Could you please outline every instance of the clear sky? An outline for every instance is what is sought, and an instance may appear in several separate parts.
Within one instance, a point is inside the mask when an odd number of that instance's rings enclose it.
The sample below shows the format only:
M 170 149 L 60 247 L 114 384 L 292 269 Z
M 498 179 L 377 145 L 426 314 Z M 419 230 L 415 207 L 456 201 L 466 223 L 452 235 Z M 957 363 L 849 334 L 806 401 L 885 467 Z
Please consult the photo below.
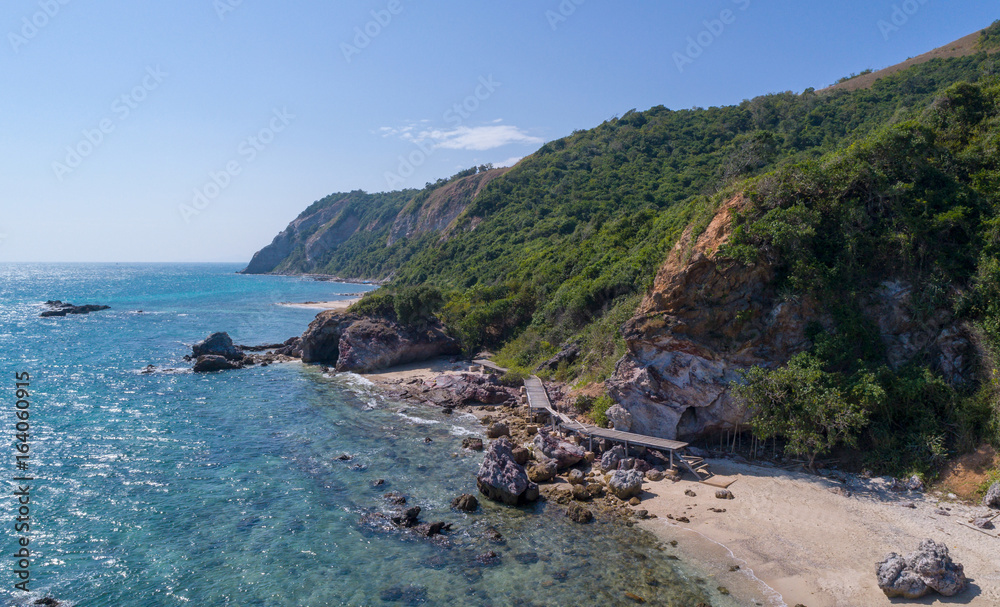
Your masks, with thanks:
M 987 26 L 1000 15 L 994 2 L 963 0 L 838 0 L 834 2 L 759 0 L 633 0 L 514 0 L 510 2 L 382 0 L 355 1 L 177 0 L 156 3 L 118 0 L 5 0 L 0 8 L 0 151 L 0 261 L 246 261 L 311 202 L 337 191 L 415 188 L 478 163 L 510 163 L 550 141 L 636 108 L 728 105 L 765 93 L 825 86 L 852 72 L 891 65 Z

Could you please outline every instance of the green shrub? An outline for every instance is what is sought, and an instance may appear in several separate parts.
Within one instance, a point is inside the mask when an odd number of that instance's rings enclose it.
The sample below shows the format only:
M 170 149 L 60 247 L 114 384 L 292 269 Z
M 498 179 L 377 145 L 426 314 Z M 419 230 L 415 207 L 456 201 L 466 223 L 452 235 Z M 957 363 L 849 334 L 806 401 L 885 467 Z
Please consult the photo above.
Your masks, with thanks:
M 524 382 L 530 375 L 526 370 L 510 369 L 499 378 L 500 383 L 505 386 L 515 388 L 523 386 Z
M 590 415 L 596 425 L 605 428 L 610 425 L 610 421 L 606 415 L 607 410 L 611 408 L 615 403 L 611 397 L 607 395 L 602 395 L 594 401 L 590 411 Z

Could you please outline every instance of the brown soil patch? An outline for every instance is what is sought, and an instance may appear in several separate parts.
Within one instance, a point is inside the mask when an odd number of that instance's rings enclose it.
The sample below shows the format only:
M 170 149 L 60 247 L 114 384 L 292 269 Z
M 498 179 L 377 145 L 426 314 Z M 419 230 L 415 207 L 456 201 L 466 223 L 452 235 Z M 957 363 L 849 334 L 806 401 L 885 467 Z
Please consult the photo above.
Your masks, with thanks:
M 977 492 L 979 488 L 986 479 L 990 471 L 1000 466 L 1000 456 L 991 446 L 985 445 L 974 452 L 963 455 L 949 463 L 943 471 L 940 479 L 936 484 L 938 488 L 953 493 L 966 500 L 974 500 L 978 498 Z
M 856 77 L 850 80 L 823 89 L 818 92 L 832 92 L 842 90 L 851 91 L 868 88 L 878 80 L 884 77 L 913 66 L 927 62 L 933 59 L 944 58 L 964 57 L 980 51 L 975 47 L 982 33 L 981 31 L 969 35 L 924 54 L 909 59 L 903 62 L 872 73 Z M 997 52 L 995 49 L 988 52 Z

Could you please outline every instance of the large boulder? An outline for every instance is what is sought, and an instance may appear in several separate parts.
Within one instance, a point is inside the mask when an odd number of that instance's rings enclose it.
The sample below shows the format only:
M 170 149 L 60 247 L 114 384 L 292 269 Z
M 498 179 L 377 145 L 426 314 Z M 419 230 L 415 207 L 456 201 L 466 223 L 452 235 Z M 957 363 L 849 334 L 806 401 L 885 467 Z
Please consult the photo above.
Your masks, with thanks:
M 984 506 L 995 509 L 1000 509 L 1000 482 L 995 482 L 988 490 L 984 498 L 983 503 Z
M 204 340 L 193 345 L 192 347 L 193 357 L 198 358 L 204 356 L 219 356 L 229 360 L 241 360 L 245 357 L 243 351 L 235 345 L 227 332 L 217 332 L 212 334 Z
M 617 470 L 620 462 L 626 458 L 626 453 L 624 447 L 621 445 L 615 445 L 614 447 L 604 452 L 601 458 L 601 467 L 605 470 Z
M 615 430 L 626 432 L 630 432 L 632 427 L 632 415 L 624 408 L 620 405 L 616 404 L 607 410 L 606 415 L 611 422 Z
M 232 361 L 222 356 L 212 355 L 203 355 L 198 357 L 194 365 L 193 371 L 196 373 L 203 373 L 237 369 L 242 368 L 238 362 Z
M 615 470 L 611 475 L 608 481 L 608 488 L 611 493 L 623 501 L 636 497 L 642 492 L 642 483 L 644 476 L 642 472 L 634 470 Z
M 536 483 L 549 482 L 555 479 L 558 471 L 556 463 L 554 460 L 545 459 L 545 460 L 535 462 L 530 464 L 527 469 L 529 480 Z
M 518 464 L 513 454 L 513 445 L 505 438 L 500 438 L 492 443 L 486 453 L 477 475 L 477 484 L 479 491 L 489 499 L 511 505 L 515 505 L 522 501 L 530 501 L 531 496 L 537 499 L 537 485 L 534 486 L 534 495 L 526 493 L 531 483 L 523 466 Z
M 926 538 L 920 543 L 918 550 L 905 556 L 890 552 L 878 565 L 877 574 L 879 588 L 890 598 L 901 597 L 911 600 L 920 598 L 933 591 L 945 596 L 953 596 L 963 591 L 967 586 L 963 565 L 953 562 L 945 545 Z
M 369 372 L 402 364 L 421 361 L 440 356 L 457 354 L 461 351 L 459 344 L 447 334 L 439 323 L 430 323 L 422 327 L 403 325 L 391 319 L 379 317 L 364 317 L 340 311 L 326 311 L 318 314 L 301 338 L 302 362 L 332 364 L 340 372 Z
M 535 449 L 549 458 L 555 460 L 559 469 L 567 468 L 578 463 L 584 459 L 586 452 L 582 447 L 561 439 L 546 429 L 540 428 L 534 438 Z

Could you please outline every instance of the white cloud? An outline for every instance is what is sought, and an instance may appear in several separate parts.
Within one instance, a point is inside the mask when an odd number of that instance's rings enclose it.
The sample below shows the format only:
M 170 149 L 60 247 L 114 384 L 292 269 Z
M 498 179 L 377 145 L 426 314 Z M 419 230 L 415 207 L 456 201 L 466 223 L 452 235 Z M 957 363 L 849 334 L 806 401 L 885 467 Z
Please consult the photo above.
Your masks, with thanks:
M 383 127 L 378 130 L 383 137 L 395 136 L 412 143 L 430 143 L 434 149 L 442 149 L 485 151 L 512 144 L 533 145 L 545 142 L 540 138 L 532 136 L 518 127 L 510 125 L 498 125 L 495 120 L 492 125 L 471 127 L 461 126 L 449 130 L 429 129 L 416 131 L 414 124 L 399 128 Z
M 517 157 L 513 157 L 503 161 L 494 164 L 494 166 L 499 168 L 504 167 L 512 167 L 518 163 L 518 162 L 524 158 L 522 155 Z

